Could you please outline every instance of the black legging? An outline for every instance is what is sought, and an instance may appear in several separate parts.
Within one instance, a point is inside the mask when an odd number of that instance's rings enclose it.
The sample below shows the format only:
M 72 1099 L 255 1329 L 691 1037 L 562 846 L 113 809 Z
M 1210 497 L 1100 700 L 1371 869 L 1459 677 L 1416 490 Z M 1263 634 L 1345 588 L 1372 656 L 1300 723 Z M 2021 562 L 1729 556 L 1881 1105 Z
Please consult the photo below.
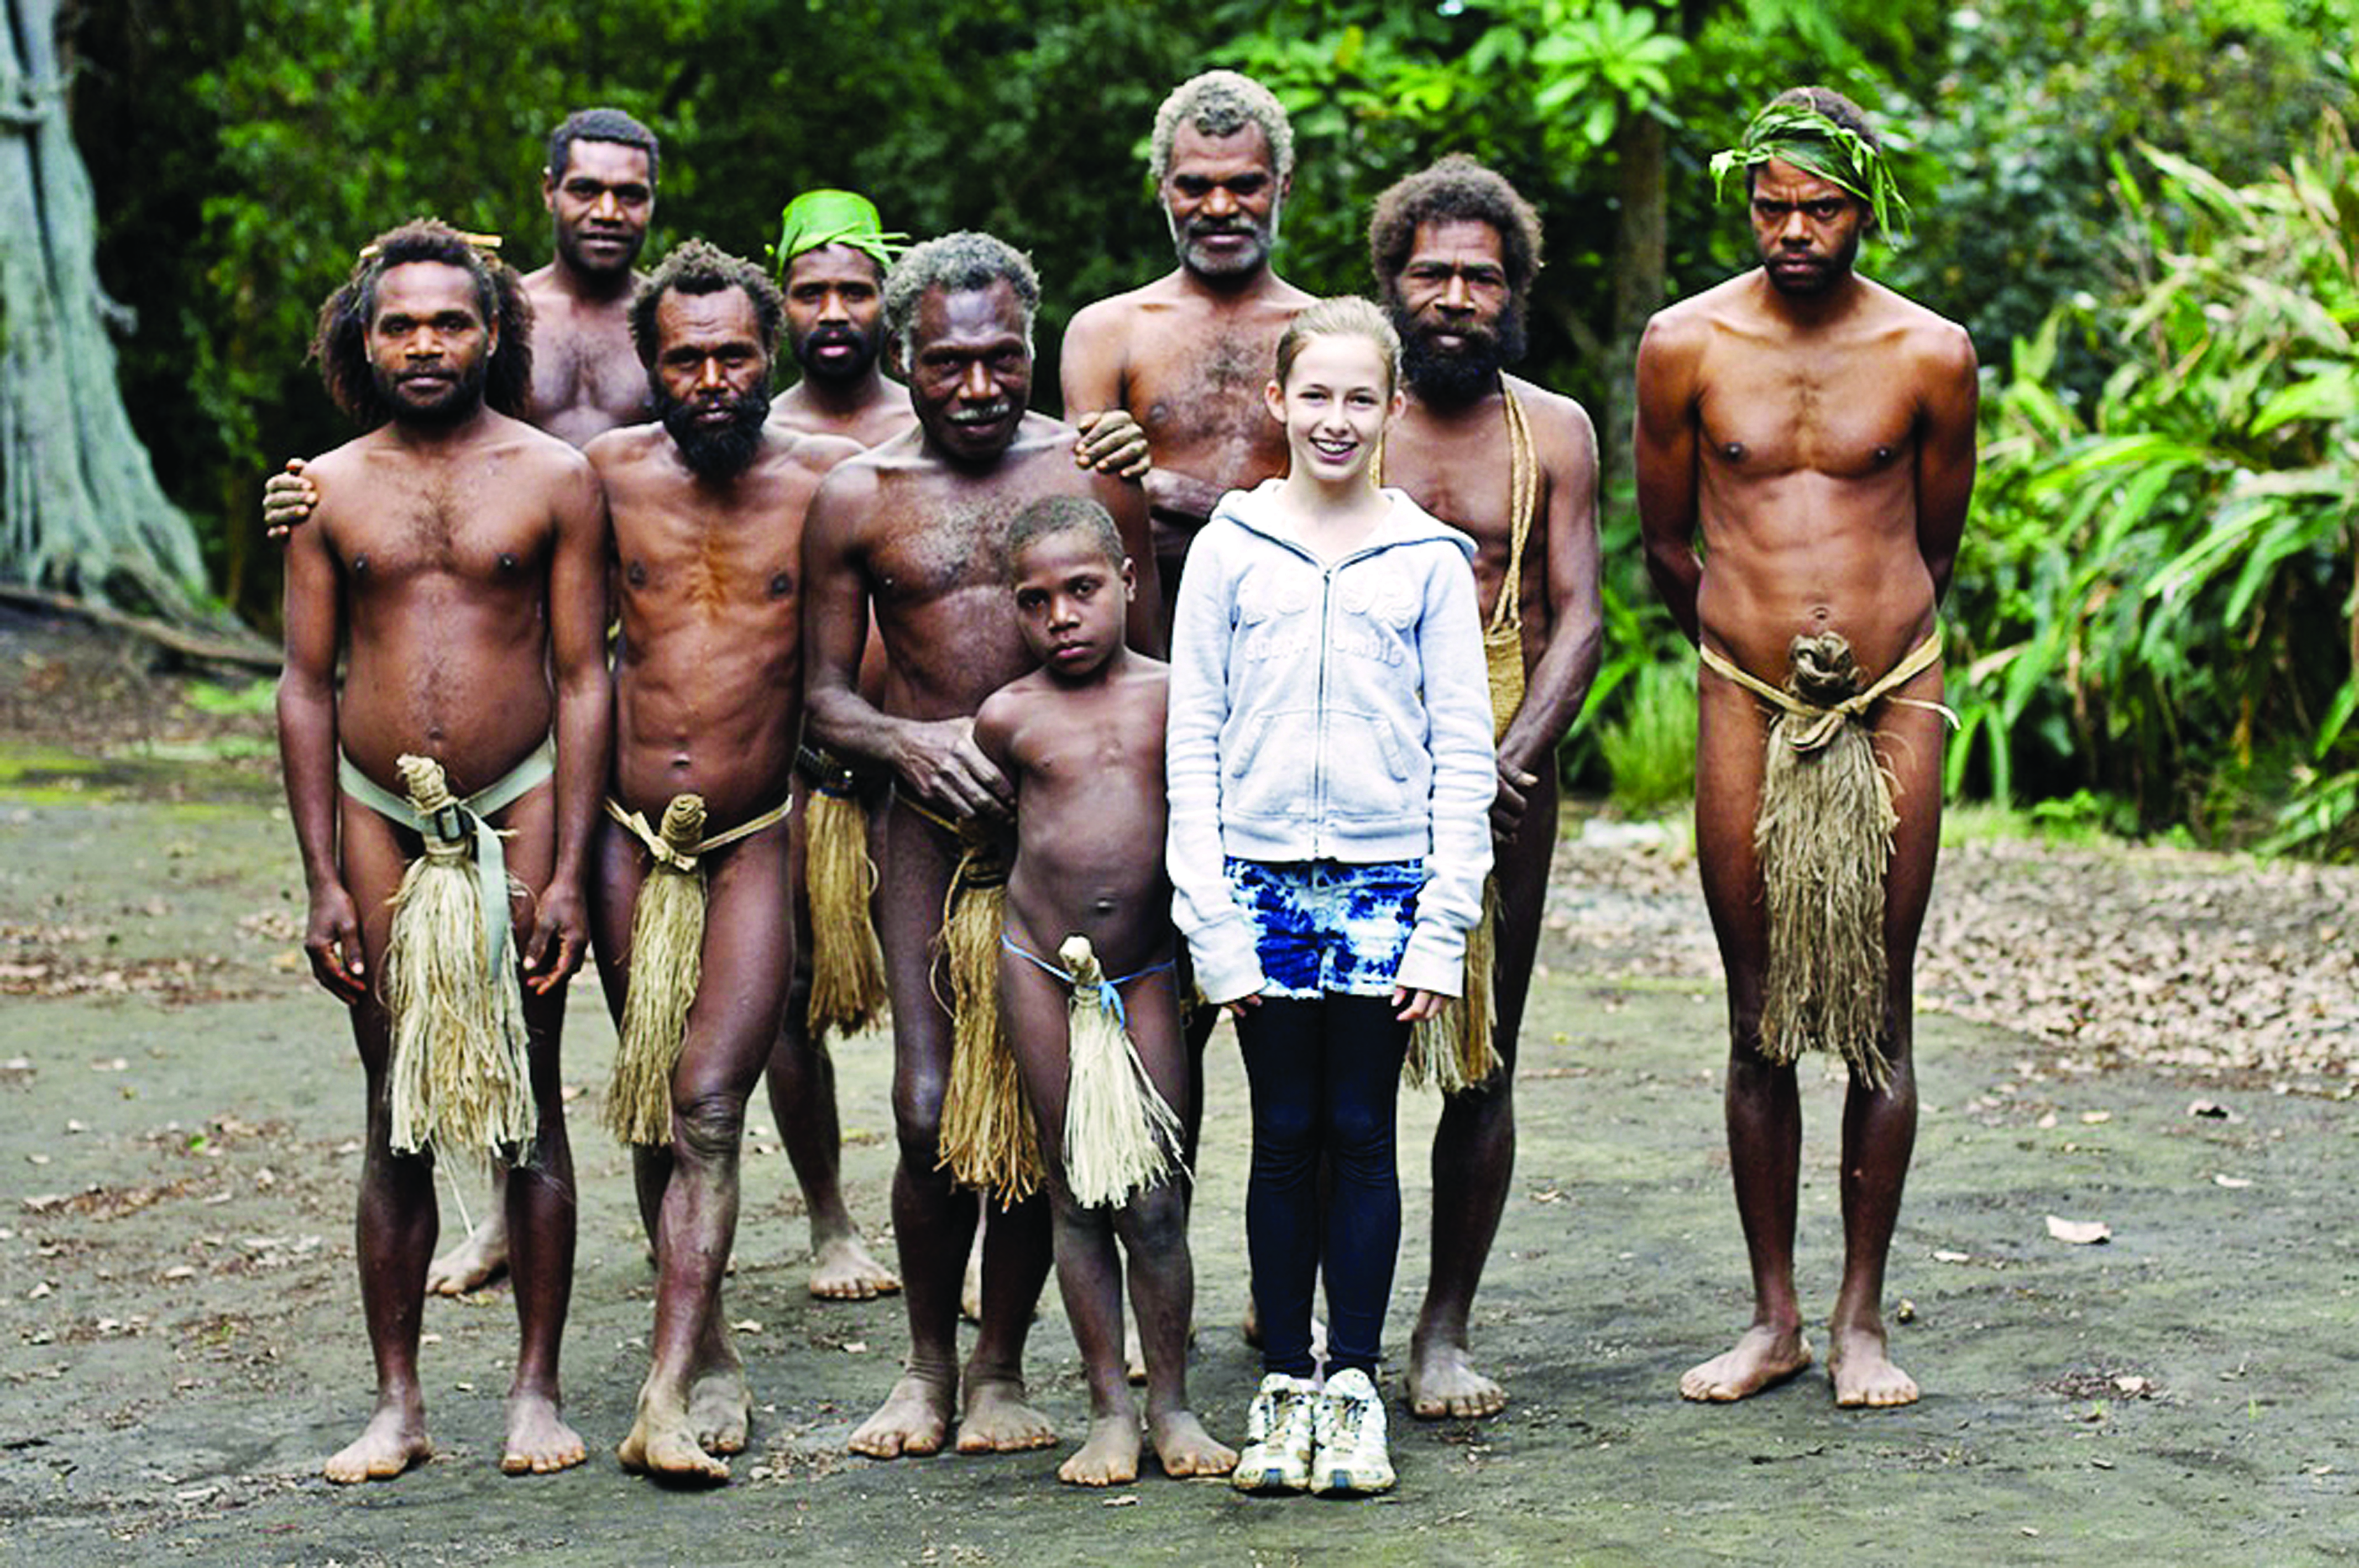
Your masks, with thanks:
M 1326 1276 L 1330 1372 L 1357 1367 L 1374 1376 L 1380 1359 L 1382 1327 L 1400 1241 L 1401 1207 L 1396 1156 L 1397 1091 L 1410 1027 L 1395 1019 L 1389 999 L 1332 994 L 1318 1000 L 1265 998 L 1238 1019 L 1237 1028 L 1252 1099 L 1254 1143 L 1246 1206 L 1247 1241 L 1266 1371 L 1308 1378 L 1313 1370 L 1310 1336 L 1312 1292 L 1323 1262 Z M 1332 1166 L 1332 1181 L 1321 1236 L 1319 1175 L 1322 1158 Z

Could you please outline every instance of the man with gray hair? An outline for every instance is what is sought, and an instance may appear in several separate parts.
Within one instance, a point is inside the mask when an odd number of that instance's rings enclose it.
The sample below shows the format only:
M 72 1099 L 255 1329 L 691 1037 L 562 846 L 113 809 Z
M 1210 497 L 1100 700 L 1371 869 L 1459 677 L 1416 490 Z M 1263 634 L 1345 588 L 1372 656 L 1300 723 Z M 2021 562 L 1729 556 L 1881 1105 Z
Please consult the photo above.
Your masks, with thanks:
M 912 1342 L 905 1373 L 882 1407 L 853 1433 L 852 1450 L 879 1458 L 939 1452 L 955 1417 L 962 1453 L 1032 1449 L 1056 1441 L 1052 1423 L 1027 1404 L 1021 1372 L 1023 1341 L 1050 1261 L 1047 1206 L 1037 1196 L 1014 1203 L 988 1227 L 981 1334 L 962 1370 L 955 1338 L 962 1270 L 977 1217 L 975 1195 L 941 1167 L 943 1106 L 951 1066 L 952 1017 L 938 999 L 951 990 L 937 949 L 952 881 L 980 886 L 967 852 L 1003 838 L 1012 786 L 973 741 L 973 717 L 987 695 L 1033 666 L 1005 584 L 1004 542 L 1011 519 L 1031 503 L 1055 494 L 1093 498 L 1114 516 L 1143 580 L 1127 619 L 1132 645 L 1159 655 L 1163 643 L 1144 498 L 1138 485 L 1075 465 L 1072 427 L 1028 411 L 1038 280 L 1022 254 L 985 233 L 956 232 L 911 249 L 885 279 L 887 349 L 908 384 L 917 427 L 836 467 L 819 489 L 808 517 L 802 553 L 809 738 L 853 762 L 890 768 L 898 785 L 883 824 L 877 917 L 886 959 L 895 1044 L 894 1108 L 901 1153 L 891 1200 Z M 872 614 L 886 659 L 885 684 L 873 703 L 858 677 Z
M 1180 265 L 1173 272 L 1142 287 L 1091 304 L 1074 317 L 1065 337 L 1060 384 L 1067 414 L 1086 430 L 1107 410 L 1126 410 L 1146 430 L 1153 464 L 1145 479 L 1167 617 L 1188 547 L 1222 493 L 1284 472 L 1288 461 L 1283 430 L 1263 406 L 1277 339 L 1310 296 L 1278 277 L 1269 265 L 1293 164 L 1292 131 L 1282 105 L 1263 85 L 1234 71 L 1213 70 L 1183 82 L 1158 109 L 1149 153 Z

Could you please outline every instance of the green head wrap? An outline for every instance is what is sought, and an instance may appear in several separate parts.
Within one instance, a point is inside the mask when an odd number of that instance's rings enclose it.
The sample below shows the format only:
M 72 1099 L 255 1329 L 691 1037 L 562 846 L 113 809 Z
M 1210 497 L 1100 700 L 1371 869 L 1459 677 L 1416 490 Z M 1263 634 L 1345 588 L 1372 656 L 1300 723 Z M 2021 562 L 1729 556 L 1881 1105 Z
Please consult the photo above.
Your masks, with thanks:
M 820 188 L 799 194 L 782 211 L 780 238 L 767 252 L 771 265 L 782 282 L 793 258 L 826 244 L 840 243 L 859 250 L 887 268 L 906 244 L 908 234 L 883 232 L 877 208 L 864 197 L 847 190 Z
M 1754 117 L 1738 146 L 1715 153 L 1709 165 L 1717 200 L 1731 175 L 1777 158 L 1826 179 L 1868 204 L 1877 227 L 1896 245 L 1905 242 L 1909 221 L 1909 209 L 1879 150 L 1860 135 L 1805 103 L 1772 103 Z

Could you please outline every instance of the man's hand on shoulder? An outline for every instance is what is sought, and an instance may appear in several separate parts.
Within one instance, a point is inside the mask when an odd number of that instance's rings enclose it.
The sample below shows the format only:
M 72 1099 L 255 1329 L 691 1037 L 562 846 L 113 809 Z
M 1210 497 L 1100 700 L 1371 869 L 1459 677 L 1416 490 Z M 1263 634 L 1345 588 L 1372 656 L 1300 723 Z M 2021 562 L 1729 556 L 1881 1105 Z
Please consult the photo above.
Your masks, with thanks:
M 263 519 L 266 538 L 282 544 L 295 529 L 307 521 L 319 503 L 318 489 L 310 478 L 305 460 L 297 458 L 288 460 L 282 471 L 270 475 L 266 482 L 263 502 Z
M 1077 467 L 1092 469 L 1125 480 L 1144 480 L 1152 463 L 1147 434 L 1127 409 L 1112 408 L 1074 416 L 1073 422 L 1080 433 L 1073 450 Z

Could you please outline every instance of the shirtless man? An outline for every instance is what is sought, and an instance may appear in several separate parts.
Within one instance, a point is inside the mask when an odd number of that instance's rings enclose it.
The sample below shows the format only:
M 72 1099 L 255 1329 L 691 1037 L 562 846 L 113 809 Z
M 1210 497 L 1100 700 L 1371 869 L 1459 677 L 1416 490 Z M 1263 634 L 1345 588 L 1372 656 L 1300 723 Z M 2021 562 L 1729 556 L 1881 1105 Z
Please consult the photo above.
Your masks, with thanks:
M 1696 856 L 1726 972 L 1732 1040 L 1724 1107 L 1735 1194 L 1751 1263 L 1755 1314 L 1734 1348 L 1686 1372 L 1680 1388 L 1690 1400 L 1736 1400 L 1798 1374 L 1811 1361 L 1791 1275 L 1801 1127 L 1792 1052 L 1805 1044 L 1843 1051 L 1851 1072 L 1843 1116 L 1840 1195 L 1846 1245 L 1843 1281 L 1831 1320 L 1828 1367 L 1838 1405 L 1890 1407 L 1917 1400 L 1918 1385 L 1890 1360 L 1880 1307 L 1885 1268 L 1915 1133 L 1911 968 L 1936 861 L 1943 752 L 1937 608 L 1949 585 L 1971 493 L 1975 454 L 1976 362 L 1965 330 L 1854 272 L 1860 238 L 1904 211 L 1863 114 L 1836 92 L 1807 87 L 1776 99 L 1714 170 L 1744 169 L 1760 266 L 1665 309 L 1648 324 L 1637 362 L 1636 472 L 1648 569 L 1659 594 L 1701 653 Z M 1885 783 L 1863 764 L 1864 795 L 1834 820 L 1834 853 L 1785 879 L 1777 869 L 1831 837 L 1756 831 L 1788 776 L 1865 739 Z M 1843 886 L 1843 870 L 1866 892 L 1849 927 L 1771 926 L 1782 901 L 1780 888 Z M 1779 959 L 1794 963 L 1801 991 L 1854 1002 L 1864 1029 L 1836 1030 L 1808 1005 L 1780 1006 Z M 1832 632 L 1848 643 L 1853 678 L 1800 684 L 1840 650 L 1816 640 Z M 1864 687 L 1857 713 L 1824 719 L 1831 703 Z M 1868 953 L 1864 965 L 1837 968 L 1836 951 Z M 1803 750 L 1817 729 L 1833 731 L 1822 751 Z
M 557 1360 L 571 1278 L 575 1196 L 559 1083 L 559 1040 L 567 981 L 586 948 L 583 881 L 610 730 L 603 649 L 604 513 L 595 476 L 573 449 L 516 420 L 528 374 L 527 320 L 513 274 L 486 265 L 452 230 L 421 222 L 386 233 L 323 308 L 315 350 L 338 406 L 372 429 L 315 465 L 331 498 L 288 547 L 285 669 L 277 696 L 282 761 L 310 901 L 305 946 L 321 983 L 347 1004 L 368 1085 L 367 1136 L 356 1228 L 362 1293 L 377 1379 L 376 1410 L 361 1435 L 325 1464 L 333 1482 L 390 1477 L 430 1455 L 417 1364 L 424 1281 L 438 1227 L 431 1152 L 393 1148 L 391 1020 L 369 979 L 382 972 L 397 886 L 425 845 L 401 800 L 364 804 L 372 791 L 401 795 L 399 757 L 429 754 L 506 838 L 505 865 L 479 863 L 496 886 L 511 873 L 531 892 L 509 905 L 523 965 L 522 1007 L 538 1130 L 504 1195 L 515 1245 L 520 1340 L 501 1464 L 509 1473 L 545 1472 L 581 1463 L 585 1449 L 560 1414 Z M 502 942 L 490 984 L 504 989 L 511 957 Z M 555 724 L 555 783 L 539 753 Z
M 901 236 L 886 234 L 873 204 L 854 192 L 821 189 L 801 193 L 782 212 L 780 239 L 771 252 L 784 301 L 786 342 L 801 377 L 772 399 L 768 422 L 781 432 L 843 438 L 865 449 L 910 430 L 915 423 L 906 389 L 883 374 L 882 281 Z M 864 1300 L 899 1290 L 899 1278 L 871 1253 L 845 1203 L 841 1184 L 841 1130 L 832 1059 L 807 1023 L 814 946 L 804 873 L 811 780 L 800 772 L 797 777 L 793 884 L 796 890 L 797 965 L 789 1004 L 765 1074 L 769 1104 L 802 1189 L 815 1263 L 807 1288 L 825 1299 Z
M 1310 296 L 1277 276 L 1270 264 L 1293 163 L 1292 132 L 1283 108 L 1265 87 L 1234 72 L 1215 70 L 1176 88 L 1158 109 L 1149 153 L 1180 264 L 1173 273 L 1135 290 L 1095 302 L 1074 316 L 1063 341 L 1061 387 L 1064 408 L 1083 428 L 1093 430 L 1104 411 L 1127 410 L 1145 429 L 1154 464 L 1145 476 L 1166 625 L 1189 545 L 1223 492 L 1285 472 L 1287 451 L 1282 427 L 1268 416 L 1263 398 L 1280 334 Z
M 634 270 L 654 209 L 658 146 L 653 132 L 620 110 L 592 109 L 575 112 L 550 132 L 542 179 L 544 203 L 552 217 L 552 261 L 522 279 L 534 318 L 531 385 L 521 417 L 578 448 L 606 430 L 651 417 L 646 377 L 629 341 L 628 307 L 640 276 Z M 319 500 L 302 459 L 294 459 L 265 486 L 265 522 L 271 537 L 280 538 L 307 517 Z
M 936 823 L 1005 816 L 1009 784 L 973 742 L 973 716 L 986 696 L 1031 666 L 1005 584 L 1001 546 L 1013 515 L 1044 495 L 1094 497 L 1115 517 L 1133 557 L 1148 561 L 1145 501 L 1137 487 L 1074 465 L 1072 428 L 1027 411 L 1038 281 L 1021 254 L 985 234 L 956 233 L 918 247 L 899 261 L 885 284 L 889 344 L 908 376 L 918 428 L 835 470 L 814 500 L 805 536 L 809 722 L 813 740 L 845 755 L 889 766 L 898 787 L 883 827 L 883 883 L 877 903 L 892 1003 L 896 1060 L 894 1103 L 900 1151 L 892 1204 L 912 1341 L 907 1369 L 885 1402 L 852 1436 L 853 1451 L 882 1458 L 939 1451 L 955 1416 L 962 1452 L 1035 1448 L 1056 1440 L 1051 1423 L 1024 1402 L 1021 1349 L 1049 1260 L 1046 1206 L 1036 1198 L 995 1216 L 988 1230 L 981 1333 L 962 1375 L 954 1348 L 959 1287 L 977 1202 L 937 1168 L 942 1100 L 950 1063 L 951 1021 L 938 1001 L 935 943 L 961 843 Z M 872 609 L 888 662 L 879 701 L 864 698 L 857 678 Z M 1154 586 L 1145 582 L 1127 622 L 1133 646 L 1160 654 Z
M 543 201 L 552 219 L 553 254 L 550 263 L 524 278 L 539 325 L 530 418 L 550 433 L 580 448 L 609 429 L 643 421 L 651 416 L 647 382 L 633 351 L 627 317 L 641 276 L 635 269 L 654 211 L 659 153 L 656 136 L 647 126 L 615 109 L 590 109 L 571 114 L 550 133 L 542 177 Z
M 875 205 L 855 192 L 819 189 L 798 195 L 784 210 L 773 258 L 786 301 L 786 337 L 801 378 L 772 401 L 771 422 L 787 429 L 844 437 L 872 448 L 909 431 L 917 421 L 907 389 L 884 373 L 883 277 L 906 236 L 884 232 Z M 798 992 L 766 1074 L 770 1103 L 803 1188 L 816 1261 L 809 1288 L 815 1296 L 863 1300 L 899 1289 L 899 1280 L 870 1255 L 844 1205 L 840 1185 L 840 1130 L 832 1059 L 803 1025 L 811 967 L 810 942 L 799 943 Z M 1099 420 L 1083 438 L 1076 460 L 1131 477 L 1146 470 L 1146 447 L 1134 421 L 1123 416 Z M 863 658 L 863 688 L 872 699 L 878 694 L 884 655 L 873 634 Z M 961 1304 L 968 1316 L 979 1317 L 980 1236 Z M 808 933 L 808 901 L 798 899 L 798 917 Z M 806 798 L 811 781 L 799 778 L 799 801 Z M 882 792 L 863 802 L 873 816 Z M 796 886 L 803 889 L 799 844 Z
M 842 437 L 873 448 L 910 430 L 915 421 L 906 389 L 884 373 L 883 277 L 906 236 L 884 232 L 876 210 L 865 198 L 848 190 L 815 189 L 798 195 L 784 211 L 773 261 L 786 302 L 788 341 L 800 378 L 773 399 L 771 420 L 793 429 Z
M 635 270 L 654 210 L 659 148 L 654 132 L 620 110 L 596 108 L 573 112 L 549 133 L 542 178 L 543 201 L 552 219 L 553 259 L 521 280 L 534 314 L 530 393 L 520 416 L 577 448 L 612 428 L 652 418 L 647 376 L 631 342 L 627 312 L 639 276 Z M 450 1296 L 469 1292 L 502 1274 L 509 1264 L 503 1172 L 495 1162 L 492 1205 L 473 1230 L 428 1271 L 427 1290 Z M 265 486 L 265 524 L 271 537 L 285 538 L 318 503 L 318 492 L 304 460 L 295 459 Z
M 783 310 L 777 291 L 758 267 L 696 241 L 675 249 L 639 294 L 629 319 L 662 420 L 607 433 L 586 449 L 610 500 L 621 633 L 615 654 L 613 806 L 638 822 L 608 830 L 601 840 L 594 898 L 602 979 L 619 1022 L 634 986 L 656 981 L 636 972 L 633 920 L 651 863 L 644 831 L 683 793 L 701 796 L 705 816 L 694 870 L 705 885 L 701 969 L 670 1076 L 669 1139 L 635 1148 L 641 1213 L 657 1250 L 658 1276 L 650 1368 L 619 1456 L 625 1468 L 676 1479 L 721 1481 L 746 1438 L 750 1398 L 721 1309 L 723 1274 L 734 1241 L 745 1104 L 779 1033 L 793 967 L 786 811 L 800 718 L 800 522 L 822 474 L 858 449 L 843 441 L 767 426 L 769 376 Z
M 1599 663 L 1598 545 L 1595 522 L 1596 443 L 1589 416 L 1575 402 L 1501 371 L 1523 352 L 1527 302 L 1542 257 L 1538 216 L 1498 174 L 1455 156 L 1397 184 L 1378 198 L 1370 226 L 1371 265 L 1402 343 L 1406 406 L 1386 436 L 1382 479 L 1476 540 L 1474 568 L 1486 634 L 1519 645 L 1520 690 L 1495 676 L 1499 786 L 1493 815 L 1498 892 L 1493 1041 L 1502 1065 L 1486 1083 L 1446 1098 L 1431 1151 L 1434 1208 L 1429 1286 L 1412 1341 L 1407 1383 L 1418 1416 L 1485 1417 L 1505 1406 L 1506 1391 L 1470 1363 L 1467 1318 L 1509 1190 L 1516 1144 L 1513 1090 L 1518 1033 L 1533 965 L 1558 818 L 1556 747 L 1581 710 Z M 1520 547 L 1516 541 L 1518 488 L 1530 492 Z

